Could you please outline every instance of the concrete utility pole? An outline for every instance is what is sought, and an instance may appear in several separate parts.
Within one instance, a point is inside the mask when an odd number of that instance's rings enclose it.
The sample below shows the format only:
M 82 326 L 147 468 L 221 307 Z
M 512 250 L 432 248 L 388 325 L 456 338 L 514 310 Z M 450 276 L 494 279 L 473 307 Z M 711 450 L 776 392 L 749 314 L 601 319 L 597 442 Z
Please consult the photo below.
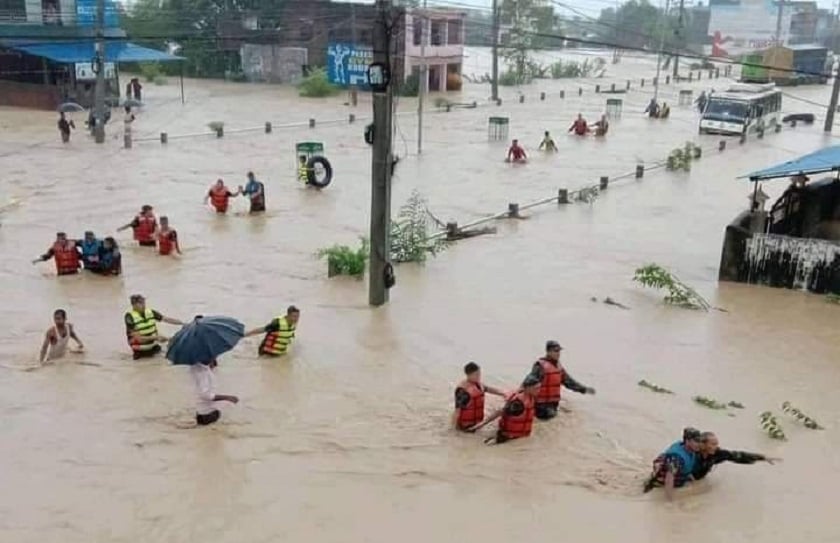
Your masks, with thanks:
M 834 82 L 830 101 L 827 112 L 824 128 L 824 132 L 831 133 L 833 128 L 835 112 L 836 112 L 838 104 L 838 96 L 840 96 L 840 69 L 838 72 L 833 74 Z M 832 72 L 834 71 L 832 66 Z
M 372 160 L 372 190 L 370 236 L 369 295 L 369 305 L 380 306 L 388 302 L 389 298 L 388 289 L 385 284 L 385 272 L 390 260 L 391 171 L 392 165 L 393 103 L 392 84 L 383 92 L 373 93 L 374 138 Z M 389 20 L 393 10 L 391 0 L 377 0 L 378 17 L 373 34 L 374 62 L 388 65 L 391 47 Z
M 777 45 L 783 45 L 781 41 L 782 31 L 782 24 L 784 4 L 784 0 L 777 0 L 778 4 L 775 39 Z
M 498 101 L 498 85 L 499 71 L 498 56 L 500 25 L 500 15 L 498 3 L 498 0 L 493 0 L 492 9 L 493 14 L 492 33 L 492 79 L 491 83 L 492 93 L 491 100 Z
M 105 4 L 104 0 L 97 0 L 96 23 L 96 53 L 94 61 L 96 73 L 96 79 L 94 99 L 94 114 L 95 124 L 94 131 L 95 143 L 102 144 L 105 140 L 105 75 L 104 71 L 105 55 L 104 29 L 105 23 Z
M 675 79 L 678 77 L 679 63 L 679 49 L 683 46 L 684 42 L 683 38 L 684 26 L 684 0 L 680 0 L 679 10 L 678 27 L 678 36 L 680 37 L 679 42 L 676 48 L 677 52 L 673 58 L 674 62 L 673 71 L 673 76 Z
M 428 68 L 426 62 L 426 46 L 428 39 L 427 26 L 429 22 L 427 15 L 427 0 L 423 0 L 423 14 L 421 20 L 421 65 L 419 71 L 419 89 L 418 112 L 418 145 L 417 150 L 418 154 L 422 154 L 423 116 L 424 99 L 427 92 L 428 82 Z

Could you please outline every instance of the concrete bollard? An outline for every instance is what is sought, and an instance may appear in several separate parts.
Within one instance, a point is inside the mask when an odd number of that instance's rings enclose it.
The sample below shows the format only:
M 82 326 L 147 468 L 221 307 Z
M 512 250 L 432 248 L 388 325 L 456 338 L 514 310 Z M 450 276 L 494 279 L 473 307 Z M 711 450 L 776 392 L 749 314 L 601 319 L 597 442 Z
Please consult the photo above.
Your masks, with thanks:
M 724 140 L 720 140 L 719 143 L 718 147 L 719 151 L 723 152 L 726 148 L 726 141 Z
M 720 69 L 718 68 L 716 69 L 715 70 L 715 77 L 716 79 L 720 77 Z
M 560 99 L 564 99 L 565 97 L 565 92 L 566 91 L 562 90 L 560 92 Z
M 600 93 L 600 85 L 596 85 L 595 88 L 595 93 Z
M 746 142 L 747 138 L 746 132 L 745 132 L 743 133 L 742 133 L 739 139 L 739 143 L 742 144 L 743 144 Z
M 540 95 L 540 100 L 543 101 L 544 101 L 546 97 L 546 93 L 545 92 L 541 92 Z
M 608 187 L 609 180 L 608 176 L 602 176 L 600 177 L 599 186 L 600 190 L 606 190 Z
M 616 89 L 615 83 L 612 83 L 611 86 L 611 92 L 615 93 Z
M 272 131 L 272 123 L 270 122 L 266 122 L 265 125 L 265 132 L 266 134 L 270 134 Z
M 309 128 L 315 128 L 316 124 L 316 120 L 312 118 L 310 118 L 309 121 Z
M 791 122 L 791 127 L 794 128 L 797 126 L 797 122 L 798 121 L 794 120 L 792 121 Z
M 644 87 L 645 85 L 645 80 L 643 79 L 641 79 L 640 84 L 641 87 Z
M 508 208 L 508 217 L 511 218 L 520 218 L 521 216 L 519 210 L 519 204 L 517 203 L 509 203 Z
M 702 156 L 702 148 L 698 146 L 697 146 L 693 148 L 693 159 L 697 160 L 701 158 Z
M 558 204 L 567 204 L 569 203 L 568 194 L 568 190 L 564 188 L 562 188 L 558 190 Z
M 626 85 L 626 89 L 629 90 L 631 89 L 631 81 L 629 80 L 627 80 Z
M 714 70 L 709 70 L 708 75 L 708 79 L 712 79 L 714 76 Z
M 644 165 L 640 164 L 639 163 L 636 167 L 635 172 L 635 178 L 638 179 L 642 178 L 645 170 Z
M 348 118 L 348 122 L 351 124 L 355 122 L 356 118 L 355 114 L 350 113 Z
M 224 135 L 224 127 L 222 126 L 218 126 L 216 129 L 216 137 L 218 138 L 222 138 Z
M 666 77 L 666 82 L 665 80 L 666 85 L 669 84 L 670 84 L 671 80 L 671 76 L 669 75 L 667 76 Z
M 693 72 L 689 72 L 688 79 L 689 82 L 693 81 Z
M 132 138 L 131 133 L 126 133 L 124 136 L 124 148 L 127 149 L 131 149 L 132 147 Z
M 161 133 L 160 134 L 160 140 L 161 144 L 167 144 L 168 142 L 168 137 L 167 133 L 163 132 Z
M 578 91 L 578 95 L 580 96 L 582 95 L 583 91 L 582 87 L 579 87 Z
M 351 105 L 354 107 L 356 107 L 358 103 L 358 92 L 355 88 L 350 91 Z
M 458 235 L 459 231 L 458 222 L 447 222 L 446 225 L 446 230 L 447 238 L 454 239 Z
M 524 95 L 520 95 L 519 98 L 519 103 L 524 103 L 525 99 L 525 97 Z
M 781 132 L 782 128 L 782 126 L 780 123 L 776 123 L 775 126 L 775 132 L 777 133 Z
M 502 101 L 501 98 L 497 98 L 496 100 L 496 104 L 497 106 L 501 106 L 502 105 Z

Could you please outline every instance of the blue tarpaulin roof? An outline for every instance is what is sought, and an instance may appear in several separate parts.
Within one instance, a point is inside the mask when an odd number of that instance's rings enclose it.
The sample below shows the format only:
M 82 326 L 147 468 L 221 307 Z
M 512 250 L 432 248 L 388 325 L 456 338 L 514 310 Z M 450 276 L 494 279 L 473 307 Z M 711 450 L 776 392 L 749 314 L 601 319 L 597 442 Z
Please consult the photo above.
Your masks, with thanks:
M 1 40 L 0 46 L 10 48 L 31 55 L 46 58 L 59 63 L 90 63 L 95 55 L 95 41 L 51 42 L 24 40 Z M 128 62 L 162 62 L 183 60 L 183 58 L 160 51 L 140 46 L 129 42 L 115 41 L 105 41 L 105 62 L 123 63 Z
M 780 164 L 761 170 L 753 172 L 740 178 L 748 178 L 753 181 L 764 180 L 791 176 L 799 174 L 813 174 L 834 171 L 840 171 L 840 146 L 831 146 L 820 150 Z

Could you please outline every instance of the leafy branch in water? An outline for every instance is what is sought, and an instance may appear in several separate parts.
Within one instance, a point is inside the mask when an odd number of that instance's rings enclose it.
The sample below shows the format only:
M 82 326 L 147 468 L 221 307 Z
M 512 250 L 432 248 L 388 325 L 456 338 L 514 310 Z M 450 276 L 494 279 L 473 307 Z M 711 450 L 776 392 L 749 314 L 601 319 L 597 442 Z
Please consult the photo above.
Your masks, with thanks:
M 673 171 L 678 170 L 690 171 L 692 161 L 700 158 L 702 151 L 700 147 L 688 141 L 682 148 L 677 148 L 671 151 L 666 161 L 666 169 Z
M 595 186 L 591 187 L 583 188 L 576 192 L 575 201 L 580 202 L 592 204 L 599 196 L 599 188 Z
M 765 411 L 759 415 L 761 426 L 768 434 L 771 438 L 781 440 L 786 440 L 786 437 L 781 426 L 770 411 Z
M 391 223 L 391 257 L 393 261 L 398 263 L 413 262 L 424 262 L 429 254 L 433 256 L 445 249 L 449 243 L 443 238 L 429 240 L 431 227 L 435 224 L 439 223 L 431 214 L 428 209 L 426 200 L 415 190 L 408 200 L 400 209 L 396 220 Z
M 811 418 L 795 407 L 788 401 L 785 401 L 782 405 L 782 410 L 786 413 L 792 416 L 802 423 L 805 427 L 817 430 L 824 428 L 818 424 L 817 421 Z
M 743 404 L 739 402 L 735 401 L 730 401 L 726 406 L 738 409 L 743 409 L 745 408 Z
M 726 409 L 727 405 L 716 401 L 716 400 L 702 396 L 694 396 L 693 401 L 710 409 L 721 410 Z
M 334 245 L 331 247 L 319 250 L 317 254 L 319 258 L 327 257 L 328 267 L 328 277 L 332 277 L 338 275 L 345 275 L 359 277 L 363 276 L 365 271 L 370 252 L 369 244 L 366 238 L 361 238 L 360 247 L 353 249 L 345 245 Z
M 646 287 L 660 289 L 667 289 L 668 293 L 664 299 L 664 303 L 692 309 L 701 309 L 707 312 L 711 307 L 709 303 L 693 289 L 683 283 L 675 276 L 657 264 L 650 264 L 636 269 L 634 280 Z
M 638 382 L 638 386 L 645 388 L 657 393 L 668 394 L 674 394 L 674 392 L 670 390 L 665 388 L 649 382 L 643 379 Z

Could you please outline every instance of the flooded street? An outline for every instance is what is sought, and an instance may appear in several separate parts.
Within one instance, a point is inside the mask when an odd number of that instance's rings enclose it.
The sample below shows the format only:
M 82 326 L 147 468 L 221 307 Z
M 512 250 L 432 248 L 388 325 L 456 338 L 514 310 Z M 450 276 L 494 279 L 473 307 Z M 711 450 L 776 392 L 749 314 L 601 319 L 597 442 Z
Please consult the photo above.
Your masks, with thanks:
M 840 482 L 839 309 L 808 293 L 716 282 L 725 225 L 747 206 L 752 185 L 735 177 L 835 142 L 821 132 L 830 86 L 784 89 L 783 112 L 817 112 L 818 122 L 717 151 L 718 136 L 697 137 L 697 111 L 677 105 L 677 90 L 727 86 L 724 79 L 661 87 L 661 95 L 673 108 L 670 120 L 649 120 L 641 114 L 652 95 L 653 61 L 626 58 L 601 80 L 540 81 L 520 89 L 502 88 L 503 106 L 486 106 L 490 86 L 468 85 L 455 101 L 479 101 L 480 108 L 427 114 L 423 155 L 416 155 L 416 99 L 400 99 L 394 152 L 402 157 L 393 180 L 393 213 L 417 188 L 438 218 L 463 223 L 522 204 L 633 171 L 638 161 L 650 166 L 690 139 L 705 148 L 689 174 L 658 169 L 611 186 L 593 204 L 547 205 L 528 211 L 529 220 L 497 222 L 498 234 L 459 242 L 423 266 L 400 265 L 389 306 L 368 308 L 366 280 L 328 279 L 317 249 L 337 243 L 354 244 L 369 231 L 370 150 L 362 136 L 371 109 L 368 95 L 350 109 L 344 95 L 325 100 L 300 100 L 293 88 L 188 80 L 182 106 L 177 80 L 144 89 L 148 102 L 134 126 L 134 149 L 122 149 L 121 117 L 115 110 L 106 145 L 96 146 L 81 130 L 62 146 L 52 113 L 0 109 L 0 205 L 14 196 L 23 202 L 0 214 L 2 329 L 0 336 L 0 482 L 0 541 L 7 542 L 358 542 L 538 541 L 730 543 L 837 542 L 840 538 L 834 499 Z M 212 429 L 181 430 L 194 416 L 192 384 L 186 370 L 162 360 L 132 362 L 122 319 L 135 292 L 146 295 L 150 307 L 180 320 L 213 313 L 238 317 L 249 328 L 263 325 L 293 303 L 303 310 L 292 355 L 280 360 L 257 359 L 258 338 L 248 339 L 219 362 L 218 390 L 241 398 Z M 538 427 L 530 439 L 490 448 L 481 443 L 492 431 L 460 436 L 449 430 L 453 389 L 469 359 L 482 364 L 488 385 L 516 387 L 541 353 L 546 338 L 564 345 L 563 363 L 575 378 L 598 389 L 596 397 L 564 392 L 566 413 Z M 49 247 L 57 230 L 112 235 L 148 202 L 178 230 L 185 255 L 169 259 L 132 246 L 129 232 L 120 232 L 124 275 L 115 279 L 89 276 L 55 278 L 53 263 L 29 264 Z M 784 457 L 780 465 L 724 466 L 667 505 L 660 492 L 640 494 L 651 460 L 689 425 L 718 432 L 723 447 Z M 632 283 L 633 270 L 652 261 L 665 266 L 726 312 L 701 313 L 663 306 L 660 294 Z M 237 199 L 229 216 L 218 217 L 201 204 L 205 193 L 218 176 L 237 187 L 250 169 L 266 184 L 268 214 L 249 218 L 245 199 Z M 66 308 L 88 352 L 52 367 L 29 372 L 55 307 Z M 564 135 L 578 111 L 594 122 L 609 96 L 594 94 L 594 85 L 624 84 L 632 74 L 634 84 L 605 140 Z M 305 190 L 295 179 L 295 141 L 322 141 L 337 176 L 325 191 Z M 511 129 L 534 158 L 523 168 L 503 163 L 507 142 L 487 142 L 489 115 L 510 116 Z M 772 441 L 759 429 L 758 414 L 769 409 L 776 412 L 790 441 Z M 747 407 L 731 416 L 693 404 L 694 394 L 741 402 Z M 779 412 L 783 401 L 794 403 L 828 429 L 809 431 Z M 550 156 L 535 152 L 544 130 L 551 130 L 561 152 Z M 225 136 L 174 137 L 206 131 L 210 121 L 225 121 Z M 676 395 L 657 395 L 636 385 L 643 378 L 668 388 Z M 464 72 L 483 73 L 482 50 L 474 50 Z M 609 296 L 631 308 L 627 311 L 590 300 Z M 780 180 L 763 185 L 774 199 L 788 184 Z M 261 133 L 266 120 L 276 124 L 273 134 Z M 171 136 L 165 147 L 157 139 L 163 130 Z

